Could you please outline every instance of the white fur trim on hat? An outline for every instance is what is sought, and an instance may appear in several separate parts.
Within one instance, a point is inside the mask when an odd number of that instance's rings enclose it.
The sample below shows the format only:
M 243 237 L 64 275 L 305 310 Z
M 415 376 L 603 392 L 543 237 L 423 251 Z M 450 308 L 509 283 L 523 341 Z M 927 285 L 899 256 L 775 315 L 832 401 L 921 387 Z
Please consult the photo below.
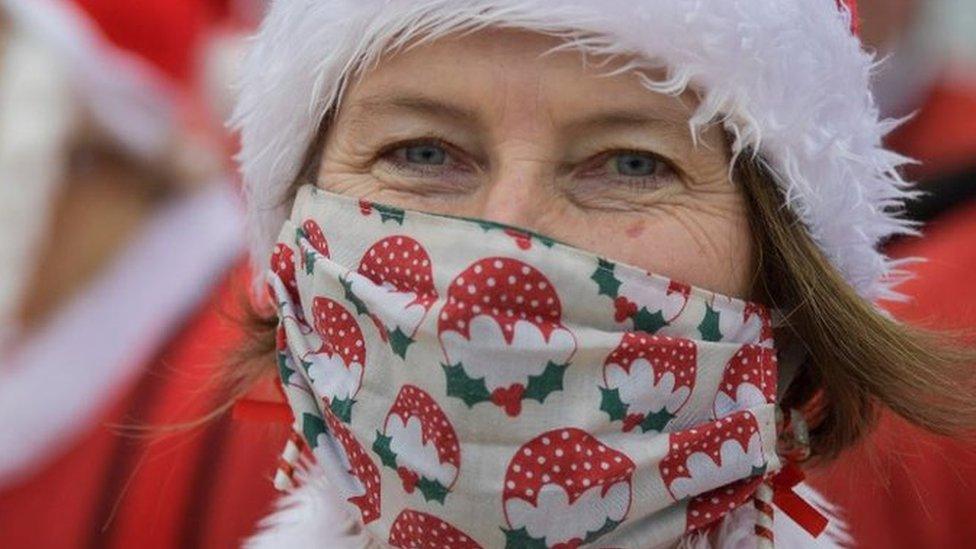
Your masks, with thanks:
M 860 295 L 869 300 L 898 298 L 893 288 L 903 273 L 876 246 L 888 235 L 914 232 L 909 222 L 896 218 L 896 211 L 911 191 L 895 170 L 908 159 L 882 148 L 881 138 L 898 123 L 881 119 L 868 86 L 874 60 L 850 31 L 850 13 L 839 9 L 834 0 L 278 0 L 272 4 L 245 64 L 233 125 L 241 130 L 242 148 L 239 156 L 248 199 L 253 259 L 262 273 L 274 239 L 290 208 L 289 191 L 324 113 L 336 105 L 349 78 L 387 52 L 420 37 L 432 39 L 452 32 L 490 26 L 519 28 L 562 36 L 567 46 L 592 54 L 639 54 L 626 68 L 639 72 L 667 66 L 668 77 L 662 81 L 641 78 L 649 90 L 677 94 L 690 87 L 698 92 L 702 101 L 690 123 L 692 132 L 717 119 L 733 137 L 733 154 L 756 151 L 776 179 L 789 204 L 829 260 Z

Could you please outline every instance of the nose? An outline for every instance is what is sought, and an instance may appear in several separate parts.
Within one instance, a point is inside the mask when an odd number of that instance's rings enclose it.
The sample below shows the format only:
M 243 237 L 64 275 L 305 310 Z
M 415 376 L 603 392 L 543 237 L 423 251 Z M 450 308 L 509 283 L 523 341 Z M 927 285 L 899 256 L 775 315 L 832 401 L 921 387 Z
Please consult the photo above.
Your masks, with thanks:
M 554 162 L 529 143 L 518 143 L 508 148 L 509 153 L 500 154 L 480 206 L 479 218 L 542 232 L 544 221 L 549 217 L 548 213 L 555 205 L 557 199 L 554 181 Z

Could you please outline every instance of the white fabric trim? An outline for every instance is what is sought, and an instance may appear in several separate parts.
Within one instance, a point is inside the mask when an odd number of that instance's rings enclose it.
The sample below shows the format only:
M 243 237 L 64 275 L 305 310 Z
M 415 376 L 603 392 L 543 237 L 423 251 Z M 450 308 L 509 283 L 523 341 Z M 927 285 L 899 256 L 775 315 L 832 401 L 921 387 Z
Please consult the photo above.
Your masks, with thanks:
M 167 152 L 174 129 L 174 90 L 145 62 L 136 56 L 114 47 L 80 8 L 65 0 L 0 0 L 0 7 L 12 21 L 14 27 L 32 35 L 52 51 L 70 75 L 70 88 L 82 105 L 89 110 L 95 122 L 119 144 L 134 154 L 146 158 L 156 158 Z
M 455 31 L 488 26 L 516 27 L 564 36 L 567 46 L 595 54 L 642 54 L 627 68 L 641 70 L 669 66 L 669 77 L 663 82 L 644 79 L 648 89 L 676 94 L 690 86 L 701 92 L 702 104 L 691 122 L 693 130 L 717 118 L 734 137 L 733 153 L 757 150 L 784 192 L 789 203 L 828 258 L 860 295 L 869 300 L 900 297 L 892 288 L 904 273 L 875 247 L 881 239 L 891 234 L 913 232 L 907 222 L 897 219 L 891 209 L 911 193 L 894 169 L 908 160 L 882 147 L 881 140 L 898 122 L 880 119 L 868 85 L 874 59 L 850 33 L 850 13 L 839 11 L 834 0 L 466 0 L 276 0 L 272 5 L 245 63 L 233 124 L 242 131 L 241 164 L 247 190 L 252 254 L 261 274 L 275 237 L 290 208 L 287 193 L 323 114 L 338 103 L 345 82 L 361 67 L 367 67 L 388 49 L 400 47 L 417 36 L 438 37 Z
M 0 0 L 0 9 L 10 24 L 10 36 L 0 64 L 0 245 L 0 352 L 16 340 L 18 328 L 12 317 L 21 300 L 27 275 L 35 268 L 35 251 L 48 223 L 51 198 L 64 177 L 66 151 L 82 113 L 89 115 L 95 126 L 131 154 L 151 161 L 169 153 L 174 130 L 174 93 L 145 62 L 114 47 L 79 8 L 67 0 Z
M 67 71 L 52 52 L 28 33 L 14 26 L 7 39 L 0 64 L 0 353 L 15 339 L 17 327 L 13 317 L 22 300 L 28 278 L 36 265 L 37 247 L 48 224 L 51 199 L 63 175 L 64 165 L 60 160 L 64 156 L 69 137 L 74 129 L 75 113 L 70 96 Z
M 239 200 L 227 181 L 218 181 L 196 194 L 164 208 L 92 286 L 65 306 L 54 320 L 15 350 L 15 354 L 0 369 L 0 482 L 0 486 L 16 481 L 43 467 L 85 430 L 116 394 L 129 383 L 176 327 L 209 293 L 230 264 L 242 251 L 243 218 Z
M 333 549 L 369 549 L 386 547 L 385 543 L 373 539 L 345 509 L 337 490 L 331 485 L 321 470 L 312 468 L 311 472 L 303 473 L 303 484 L 298 488 L 282 496 L 276 504 L 276 510 L 260 522 L 258 531 L 242 545 L 247 549 L 298 549 L 322 547 Z M 818 508 L 829 518 L 828 530 L 815 539 L 783 513 L 777 510 L 774 521 L 774 535 L 776 546 L 791 549 L 831 549 L 853 545 L 844 523 L 838 516 L 838 509 L 830 504 L 808 485 L 802 484 L 795 488 L 799 495 Z M 744 506 L 727 516 L 719 528 L 717 542 L 713 544 L 707 536 L 693 535 L 685 538 L 677 545 L 681 549 L 753 549 L 757 546 L 754 531 L 756 511 L 749 506 Z

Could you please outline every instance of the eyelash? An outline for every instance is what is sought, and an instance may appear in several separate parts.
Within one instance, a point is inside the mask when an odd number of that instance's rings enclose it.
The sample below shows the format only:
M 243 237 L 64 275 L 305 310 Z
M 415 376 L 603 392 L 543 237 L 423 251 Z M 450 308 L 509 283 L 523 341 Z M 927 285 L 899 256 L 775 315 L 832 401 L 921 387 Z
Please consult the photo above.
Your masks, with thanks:
M 650 157 L 658 164 L 656 171 L 650 175 L 641 177 L 631 176 L 607 176 L 619 184 L 625 185 L 636 190 L 644 190 L 651 186 L 653 181 L 657 181 L 677 174 L 678 170 L 671 162 L 661 156 L 650 151 L 630 148 L 623 147 L 619 148 L 610 148 L 596 155 L 584 163 L 584 167 L 577 173 L 583 176 L 590 174 L 596 169 L 604 169 L 613 157 L 627 154 Z M 661 170 L 666 171 L 663 175 L 656 172 Z M 591 177 L 600 177 L 595 174 Z
M 443 139 L 436 136 L 426 136 L 396 142 L 383 146 L 375 156 L 375 160 L 383 160 L 394 166 L 398 171 L 409 172 L 423 176 L 437 175 L 449 168 L 469 172 L 473 170 L 457 158 L 464 155 L 459 149 Z M 584 177 L 596 168 L 602 168 L 616 155 L 631 154 L 650 157 L 661 164 L 668 173 L 663 176 L 655 173 L 644 177 L 611 177 L 617 184 L 624 185 L 633 190 L 645 190 L 653 185 L 652 181 L 659 180 L 679 173 L 673 163 L 659 155 L 649 151 L 630 148 L 609 148 L 585 161 L 582 168 L 576 172 Z M 442 147 L 446 154 L 445 166 L 434 166 L 429 169 L 395 158 L 394 153 L 400 150 L 421 145 Z
M 384 146 L 376 153 L 374 161 L 383 160 L 395 166 L 398 170 L 414 172 L 426 172 L 425 175 L 431 175 L 435 172 L 440 173 L 447 167 L 456 168 L 460 167 L 464 171 L 472 171 L 467 169 L 463 162 L 458 162 L 459 149 L 448 142 L 436 136 L 428 136 L 399 141 Z M 436 146 L 444 149 L 446 154 L 445 166 L 432 166 L 429 170 L 416 165 L 407 166 L 409 163 L 395 157 L 397 151 L 411 147 L 421 145 Z

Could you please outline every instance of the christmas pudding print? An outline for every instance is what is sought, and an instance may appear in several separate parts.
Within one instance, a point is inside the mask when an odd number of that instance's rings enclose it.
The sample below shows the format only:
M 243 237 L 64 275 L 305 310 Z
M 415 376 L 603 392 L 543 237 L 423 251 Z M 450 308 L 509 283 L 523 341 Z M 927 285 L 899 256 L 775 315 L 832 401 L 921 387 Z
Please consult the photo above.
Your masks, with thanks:
M 508 547 L 574 548 L 594 541 L 616 528 L 629 514 L 632 496 L 632 476 L 636 465 L 627 455 L 607 446 L 586 432 L 576 428 L 561 428 L 543 433 L 522 446 L 511 459 L 504 478 L 503 503 L 507 527 L 503 529 Z
M 354 398 L 360 389 L 365 363 L 366 352 L 363 334 L 353 314 L 336 301 L 325 297 L 317 297 L 313 300 L 312 308 L 314 332 L 307 337 L 312 344 L 318 343 L 318 347 L 308 352 L 302 358 L 302 364 L 307 372 L 315 393 L 323 399 L 325 406 L 344 422 L 350 422 Z
M 391 222 L 402 226 L 405 215 L 405 211 L 400 208 L 376 203 L 363 199 L 359 199 L 359 205 L 360 213 L 365 216 L 370 216 L 375 212 L 379 214 L 381 223 Z
M 537 233 L 523 229 L 491 221 L 478 219 L 473 221 L 483 228 L 487 232 L 498 230 L 503 232 L 506 236 L 510 237 L 517 247 L 522 250 L 527 250 L 531 249 L 533 241 L 537 241 L 545 247 L 550 248 L 555 244 L 555 240 Z
M 734 356 L 726 364 L 721 382 L 714 401 L 713 412 L 716 417 L 724 417 L 738 411 L 758 408 L 765 404 L 775 402 L 777 385 L 777 358 L 774 348 L 751 344 L 746 344 L 741 346 Z
M 560 300 L 551 282 L 537 269 L 517 259 L 493 257 L 480 260 L 469 266 L 451 282 L 447 295 L 447 302 L 441 311 L 438 321 L 438 334 L 447 363 L 442 365 L 447 377 L 447 394 L 461 399 L 469 406 L 489 400 L 512 417 L 520 415 L 523 399 L 532 399 L 542 404 L 552 392 L 562 390 L 564 373 L 576 349 L 575 336 L 563 326 Z
M 727 512 L 742 502 L 741 491 L 726 489 L 739 480 L 764 474 L 766 467 L 757 420 L 751 412 L 743 411 L 697 427 L 669 434 L 669 453 L 659 464 L 660 472 L 670 494 L 677 501 L 708 495 L 689 505 L 687 511 L 687 529 L 692 530 L 715 520 L 717 511 Z
M 382 431 L 378 431 L 373 447 L 374 452 L 379 456 L 383 465 L 397 471 L 405 491 L 411 493 L 418 489 L 426 500 L 442 502 L 458 477 L 461 456 L 458 438 L 451 423 L 440 407 L 429 394 L 413 385 L 404 385 L 399 392 L 396 399 L 387 416 Z
M 365 252 L 355 273 L 350 273 L 342 281 L 347 300 L 355 306 L 357 314 L 367 314 L 376 326 L 383 340 L 388 341 L 393 351 L 403 359 L 418 328 L 437 299 L 438 295 L 433 285 L 432 263 L 427 252 L 419 242 L 409 236 L 391 236 L 379 240 Z
M 686 511 L 686 532 L 704 528 L 714 523 L 736 508 L 752 500 L 757 489 L 763 478 L 761 474 L 754 477 L 739 480 L 729 485 L 706 492 L 690 499 Z
M 314 220 L 309 219 L 304 221 L 301 227 L 296 230 L 297 241 L 302 253 L 301 260 L 302 266 L 307 274 L 313 274 L 316 254 L 329 259 L 330 255 L 328 243 L 320 227 Z
M 295 310 L 296 314 L 301 314 L 301 310 L 298 306 L 299 300 L 295 268 L 294 253 L 293 249 L 283 243 L 277 243 L 272 254 L 270 262 L 270 267 L 272 271 L 281 281 L 285 287 L 292 306 Z M 281 308 L 284 304 L 281 300 L 281 296 L 278 296 L 275 304 L 277 308 Z
M 347 498 L 348 502 L 359 508 L 363 524 L 367 524 L 379 518 L 381 509 L 380 486 L 380 477 L 378 468 L 369 457 L 362 445 L 349 429 L 330 411 L 326 410 L 325 414 L 325 421 L 329 431 L 340 444 L 343 452 L 343 462 L 355 488 L 352 496 Z
M 630 322 L 634 330 L 653 334 L 675 320 L 685 310 L 691 291 L 691 286 L 670 280 L 666 288 L 661 285 L 648 283 L 649 274 L 635 276 L 631 273 L 618 275 L 616 265 L 609 261 L 600 259 L 596 270 L 591 278 L 598 286 L 598 293 L 613 299 L 614 320 L 619 323 Z
M 628 332 L 623 335 L 619 344 L 605 360 L 603 373 L 605 386 L 600 388 L 601 394 L 600 409 L 607 413 L 612 421 L 622 421 L 622 431 L 627 432 L 639 427 L 642 432 L 662 432 L 688 400 L 695 385 L 697 362 L 697 348 L 692 340 L 653 335 L 641 332 Z
M 296 373 L 296 368 L 290 352 L 287 345 L 287 337 L 284 324 L 280 322 L 276 329 L 276 360 L 281 381 L 284 385 L 288 385 L 291 381 L 291 376 Z
M 770 315 L 766 307 L 753 303 L 747 303 L 745 307 L 741 308 L 738 302 L 717 295 L 710 303 L 706 303 L 704 313 L 698 325 L 698 330 L 703 340 L 708 341 L 714 341 L 761 344 L 765 346 L 771 346 L 773 342 L 773 335 Z
M 430 514 L 410 509 L 404 509 L 396 518 L 391 526 L 388 543 L 393 547 L 407 549 L 481 549 L 480 545 L 468 536 L 443 520 Z

